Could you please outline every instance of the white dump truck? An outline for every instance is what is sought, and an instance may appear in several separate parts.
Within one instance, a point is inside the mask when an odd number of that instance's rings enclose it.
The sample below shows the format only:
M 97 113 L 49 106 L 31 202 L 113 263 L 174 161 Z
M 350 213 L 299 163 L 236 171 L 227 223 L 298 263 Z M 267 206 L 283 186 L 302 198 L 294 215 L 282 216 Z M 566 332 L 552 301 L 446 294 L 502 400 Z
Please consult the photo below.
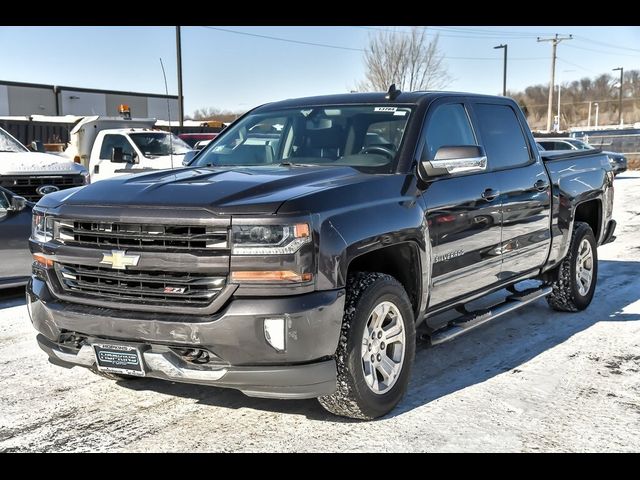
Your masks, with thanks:
M 190 146 L 170 132 L 154 129 L 156 118 L 140 119 L 126 119 L 119 117 L 107 117 L 93 116 L 82 119 L 70 132 L 70 144 L 63 154 L 87 168 L 93 182 L 116 175 L 144 171 L 180 167 L 186 153 L 192 150 Z

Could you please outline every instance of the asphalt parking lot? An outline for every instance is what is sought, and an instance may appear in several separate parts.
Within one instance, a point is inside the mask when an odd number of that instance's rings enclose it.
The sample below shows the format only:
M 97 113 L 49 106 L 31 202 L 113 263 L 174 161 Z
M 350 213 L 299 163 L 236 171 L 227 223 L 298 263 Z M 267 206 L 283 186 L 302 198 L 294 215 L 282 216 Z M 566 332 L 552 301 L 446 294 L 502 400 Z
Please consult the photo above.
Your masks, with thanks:
M 616 178 L 614 218 L 618 221 L 617 241 L 600 248 L 599 282 L 593 304 L 584 312 L 569 314 L 552 312 L 542 299 L 452 342 L 435 347 L 419 344 L 409 392 L 394 412 L 374 422 L 357 422 L 330 416 L 314 400 L 281 401 L 250 398 L 231 390 L 170 383 L 151 379 L 112 382 L 81 368 L 65 369 L 48 364 L 45 354 L 38 349 L 20 288 L 0 293 L 0 451 L 449 451 L 640 451 L 640 173 L 628 172 Z

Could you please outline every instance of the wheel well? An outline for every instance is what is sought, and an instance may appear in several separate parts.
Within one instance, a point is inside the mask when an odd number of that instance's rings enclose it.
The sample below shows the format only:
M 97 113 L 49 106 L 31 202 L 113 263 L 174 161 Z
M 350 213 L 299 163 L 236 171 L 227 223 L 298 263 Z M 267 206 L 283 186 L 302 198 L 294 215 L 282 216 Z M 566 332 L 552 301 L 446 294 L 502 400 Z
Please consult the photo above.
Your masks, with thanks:
M 412 304 L 417 319 L 418 308 L 419 309 L 421 289 L 421 276 L 420 259 L 417 245 L 410 243 L 403 243 L 386 247 L 367 253 L 353 259 L 349 265 L 347 274 L 358 271 L 369 272 L 376 272 L 385 273 L 392 276 L 402 284 L 406 291 Z
M 597 242 L 600 237 L 602 210 L 601 202 L 598 200 L 591 200 L 580 204 L 576 207 L 574 217 L 574 222 L 585 222 L 589 224 L 594 233 Z

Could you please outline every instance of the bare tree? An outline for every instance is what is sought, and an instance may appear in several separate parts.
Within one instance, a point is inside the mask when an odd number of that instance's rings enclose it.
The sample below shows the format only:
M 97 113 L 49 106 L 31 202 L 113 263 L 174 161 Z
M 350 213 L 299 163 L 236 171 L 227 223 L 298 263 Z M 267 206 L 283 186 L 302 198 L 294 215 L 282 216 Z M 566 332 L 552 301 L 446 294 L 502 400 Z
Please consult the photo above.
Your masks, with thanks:
M 411 91 L 433 89 L 441 89 L 449 85 L 451 78 L 448 73 L 443 54 L 438 49 L 439 35 L 435 36 L 432 40 L 428 40 L 425 30 L 419 27 L 412 27 L 411 32 L 389 31 L 381 31 L 370 38 L 369 44 L 365 51 L 364 60 L 366 70 L 365 79 L 357 86 L 360 91 L 386 91 L 391 84 L 395 83 L 398 88 L 404 91 Z
M 232 121 L 244 113 L 243 111 L 239 111 L 223 110 L 218 108 L 212 107 L 203 107 L 195 110 L 193 114 L 186 119 L 199 120 L 218 120 L 226 122 Z

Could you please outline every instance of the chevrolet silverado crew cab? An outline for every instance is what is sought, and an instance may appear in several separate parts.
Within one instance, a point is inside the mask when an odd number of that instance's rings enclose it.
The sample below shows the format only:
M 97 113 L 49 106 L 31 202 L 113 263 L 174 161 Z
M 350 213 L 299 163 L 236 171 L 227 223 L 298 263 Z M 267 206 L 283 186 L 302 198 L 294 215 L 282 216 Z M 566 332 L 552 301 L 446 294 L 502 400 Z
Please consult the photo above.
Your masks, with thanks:
M 35 260 L 26 299 L 38 342 L 53 363 L 68 367 L 79 365 L 116 378 L 148 377 L 238 389 L 250 396 L 287 399 L 317 397 L 326 410 L 347 417 L 372 419 L 393 410 L 407 387 L 415 354 L 417 326 L 436 345 L 544 296 L 552 309 L 571 312 L 587 308 L 595 292 L 598 268 L 597 246 L 613 240 L 613 174 L 607 156 L 596 150 L 541 155 L 519 107 L 510 98 L 446 92 L 401 93 L 393 87 L 386 93 L 359 93 L 288 100 L 264 105 L 246 113 L 181 168 L 119 177 L 42 198 L 34 209 L 31 249 Z M 470 311 L 469 302 L 500 290 L 505 300 L 481 311 Z

